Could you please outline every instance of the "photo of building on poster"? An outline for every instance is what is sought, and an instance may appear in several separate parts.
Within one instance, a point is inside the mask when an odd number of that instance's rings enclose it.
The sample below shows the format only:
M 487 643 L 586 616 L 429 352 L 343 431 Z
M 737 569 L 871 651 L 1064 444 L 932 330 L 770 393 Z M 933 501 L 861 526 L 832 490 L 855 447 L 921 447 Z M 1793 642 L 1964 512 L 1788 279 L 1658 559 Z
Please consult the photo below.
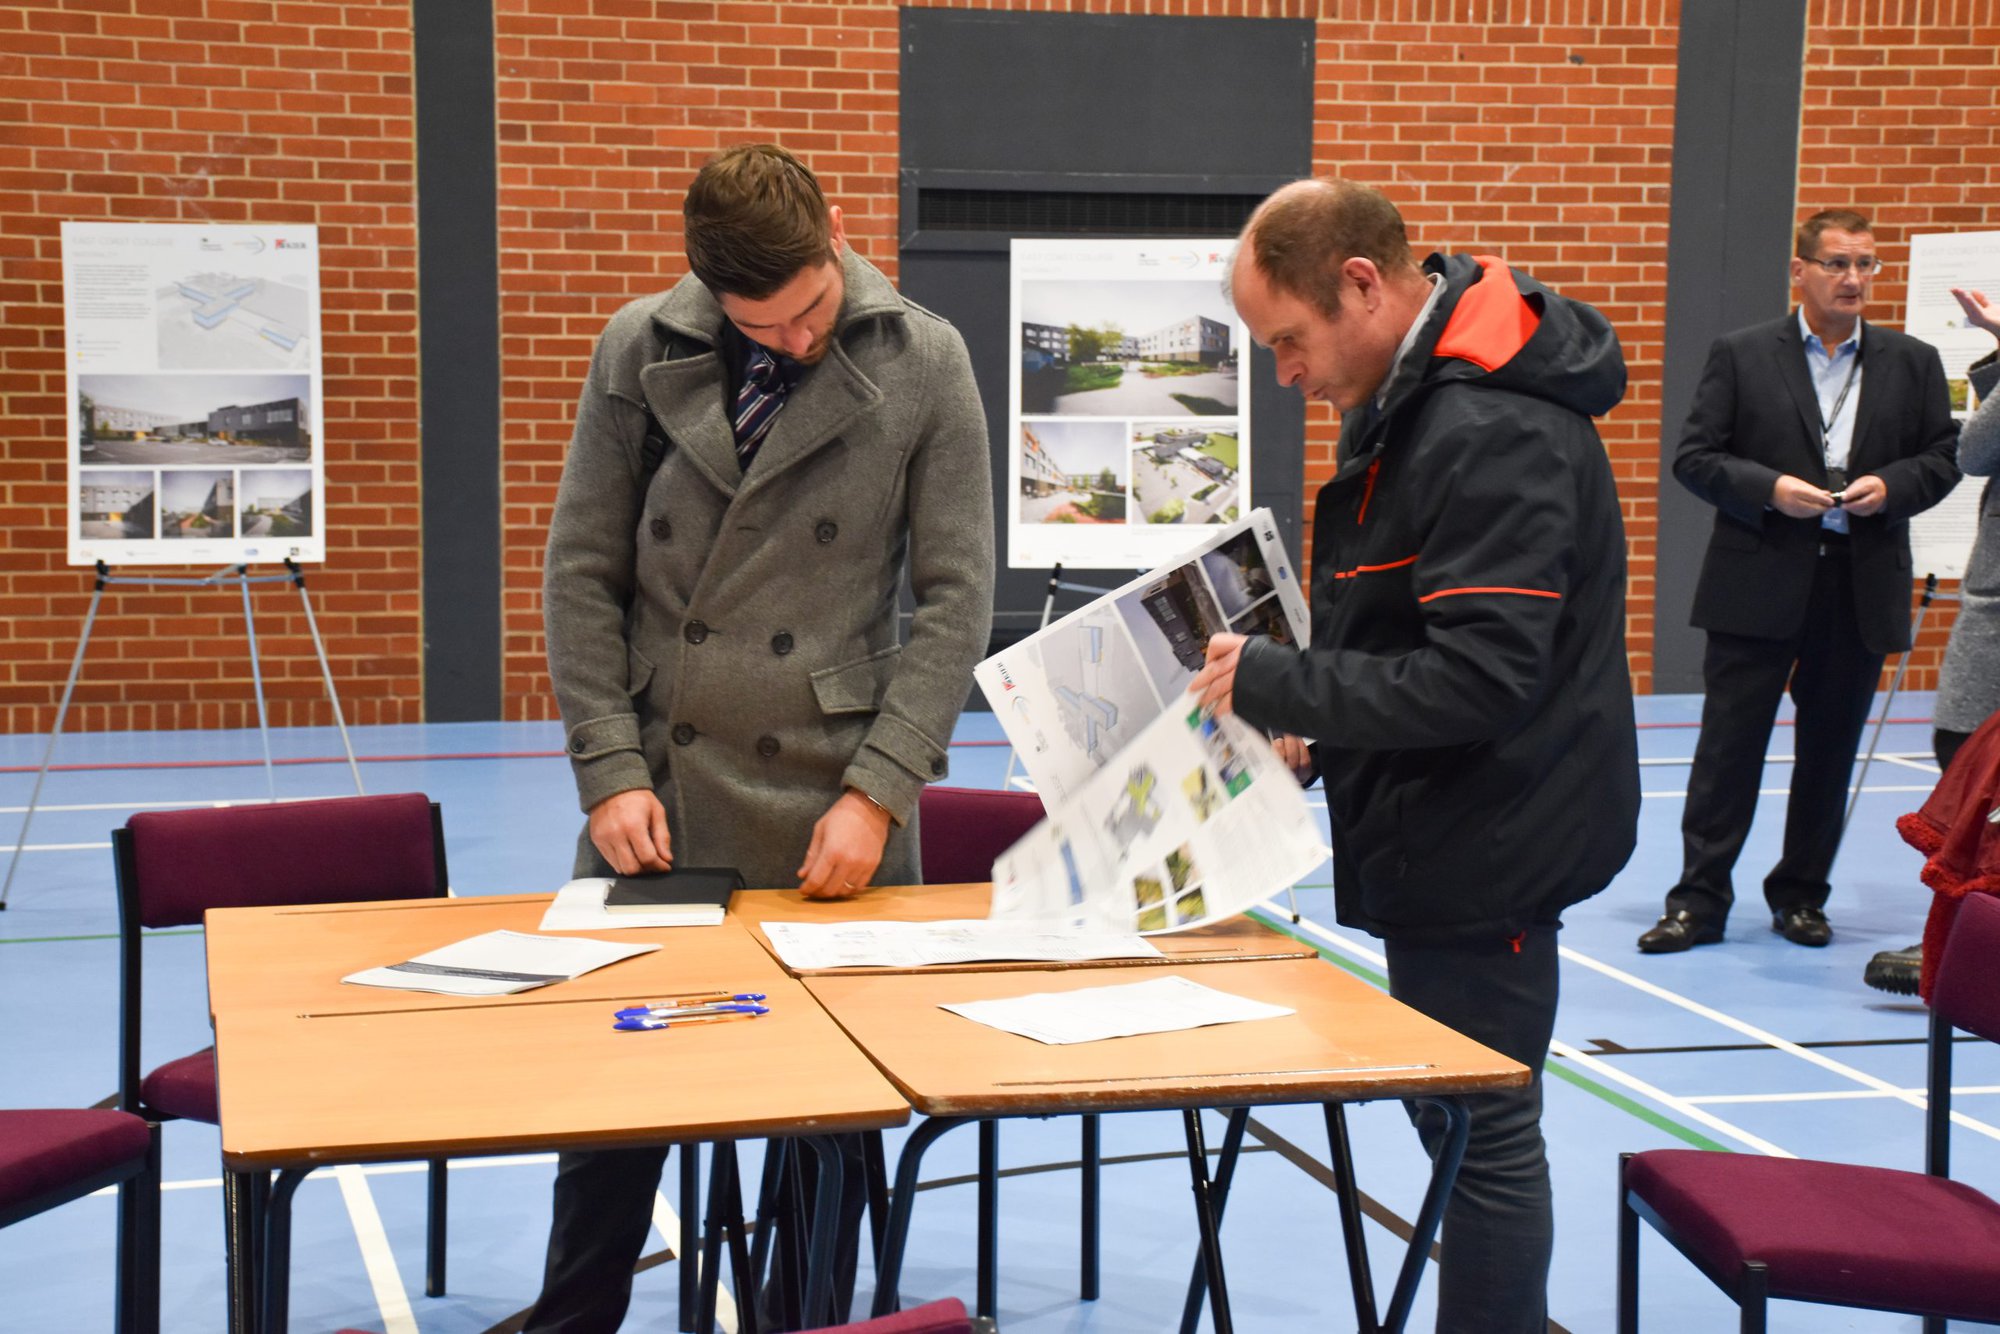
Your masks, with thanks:
M 70 563 L 242 563 L 323 560 L 324 527 L 320 517 L 324 454 L 317 230 L 309 226 L 65 223 L 63 229 L 70 496 L 68 546 Z
M 1011 309 L 1017 356 L 1012 367 L 1009 564 L 1016 569 L 1066 565 L 1150 567 L 1200 541 L 1199 527 L 1232 523 L 1249 509 L 1250 467 L 1246 332 L 1221 294 L 1230 245 L 1218 240 L 1021 240 L 1012 242 Z

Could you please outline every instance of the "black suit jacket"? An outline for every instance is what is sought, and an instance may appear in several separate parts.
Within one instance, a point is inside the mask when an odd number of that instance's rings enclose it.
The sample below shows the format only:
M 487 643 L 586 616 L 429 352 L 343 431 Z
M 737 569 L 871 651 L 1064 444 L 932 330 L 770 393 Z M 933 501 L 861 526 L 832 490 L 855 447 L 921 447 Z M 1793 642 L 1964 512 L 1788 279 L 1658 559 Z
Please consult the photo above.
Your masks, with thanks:
M 1802 627 L 1818 557 L 1821 521 L 1788 517 L 1767 505 L 1774 485 L 1783 473 L 1826 485 L 1819 413 L 1796 312 L 1782 319 L 1725 335 L 1712 346 L 1674 461 L 1674 476 L 1717 511 L 1690 618 L 1697 628 L 1757 638 L 1789 638 Z M 1911 570 L 1908 519 L 1942 499 L 1961 476 L 1954 459 L 1957 434 L 1940 357 L 1932 347 L 1897 331 L 1867 323 L 1862 335 L 1859 398 L 1847 470 L 1850 480 L 1874 473 L 1888 488 L 1885 507 L 1872 516 L 1850 516 L 1855 614 L 1861 640 L 1872 652 L 1893 653 L 1910 647 Z

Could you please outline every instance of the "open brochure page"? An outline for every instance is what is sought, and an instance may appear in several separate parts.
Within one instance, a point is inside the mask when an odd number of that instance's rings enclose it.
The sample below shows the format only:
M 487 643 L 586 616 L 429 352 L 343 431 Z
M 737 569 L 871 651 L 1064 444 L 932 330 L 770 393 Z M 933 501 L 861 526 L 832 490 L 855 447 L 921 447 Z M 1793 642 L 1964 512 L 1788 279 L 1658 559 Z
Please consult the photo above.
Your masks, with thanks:
M 1051 809 L 1113 759 L 1181 694 L 1202 664 L 1208 639 L 1218 631 L 1267 635 L 1294 646 L 1308 642 L 1307 612 L 1297 578 L 1269 510 L 1257 509 L 1246 519 L 1219 529 L 1173 564 L 1163 566 L 1096 600 L 979 664 L 974 674 L 1035 788 Z
M 920 967 L 943 964 L 991 961 L 1076 962 L 1109 959 L 1160 958 L 1159 948 L 1129 932 L 1080 934 L 1058 925 L 973 919 L 929 922 L 869 921 L 842 923 L 765 922 L 763 929 L 783 963 L 794 969 L 813 970 L 853 967 Z
M 1182 977 L 1172 976 L 1137 983 L 942 1005 L 944 1009 L 993 1028 L 1025 1036 L 1047 1044 L 1069 1044 L 1281 1017 L 1295 1013 L 1291 1008 L 1260 1002 L 1205 986 Z
M 1111 764 L 1092 773 L 1071 795 L 1050 804 L 1051 815 L 996 860 L 991 917 L 1066 921 L 1098 931 L 1171 932 L 1236 915 L 1312 871 L 1327 856 L 1309 800 L 1265 736 L 1233 715 L 1215 716 L 1184 694 L 1130 741 Z

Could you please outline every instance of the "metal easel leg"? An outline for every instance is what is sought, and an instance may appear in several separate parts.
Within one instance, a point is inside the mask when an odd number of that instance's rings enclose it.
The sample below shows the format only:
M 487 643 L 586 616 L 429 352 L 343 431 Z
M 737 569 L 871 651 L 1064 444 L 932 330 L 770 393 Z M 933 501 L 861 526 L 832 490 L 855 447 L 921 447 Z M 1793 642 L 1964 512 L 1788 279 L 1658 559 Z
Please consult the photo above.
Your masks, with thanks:
M 109 574 L 108 568 L 99 561 L 93 594 L 57 712 L 22 821 L 21 830 L 11 854 L 4 882 L 0 882 L 0 912 L 5 910 L 14 877 L 58 738 L 62 732 Z
M 1906 671 L 1926 614 L 1936 594 L 1938 576 L 1928 573 L 1912 630 L 1911 649 L 1902 653 L 1880 716 L 1877 720 L 1850 791 L 1850 797 L 1835 846 L 1835 854 L 1852 819 L 1869 769 L 1876 754 L 1882 732 Z
M 357 795 L 365 795 L 365 790 L 341 709 L 333 676 L 307 590 L 304 575 L 295 562 L 288 558 L 284 563 L 300 596 L 311 636 L 326 685 L 328 697 L 353 779 Z
M 237 565 L 235 571 L 241 594 L 254 695 L 263 754 L 268 796 L 272 802 L 276 802 L 275 773 L 269 731 L 268 714 L 261 673 L 260 656 L 255 628 L 247 566 Z

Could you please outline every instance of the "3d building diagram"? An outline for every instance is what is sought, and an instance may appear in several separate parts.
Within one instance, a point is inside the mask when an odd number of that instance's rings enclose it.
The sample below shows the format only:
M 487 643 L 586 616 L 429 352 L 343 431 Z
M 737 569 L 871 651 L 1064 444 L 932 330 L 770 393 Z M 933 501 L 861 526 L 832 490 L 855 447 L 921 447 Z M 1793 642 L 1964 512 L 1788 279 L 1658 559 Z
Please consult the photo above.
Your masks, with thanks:
M 160 365 L 175 368 L 238 368 L 302 366 L 310 311 L 305 289 L 264 279 L 214 271 L 179 279 L 159 294 Z

